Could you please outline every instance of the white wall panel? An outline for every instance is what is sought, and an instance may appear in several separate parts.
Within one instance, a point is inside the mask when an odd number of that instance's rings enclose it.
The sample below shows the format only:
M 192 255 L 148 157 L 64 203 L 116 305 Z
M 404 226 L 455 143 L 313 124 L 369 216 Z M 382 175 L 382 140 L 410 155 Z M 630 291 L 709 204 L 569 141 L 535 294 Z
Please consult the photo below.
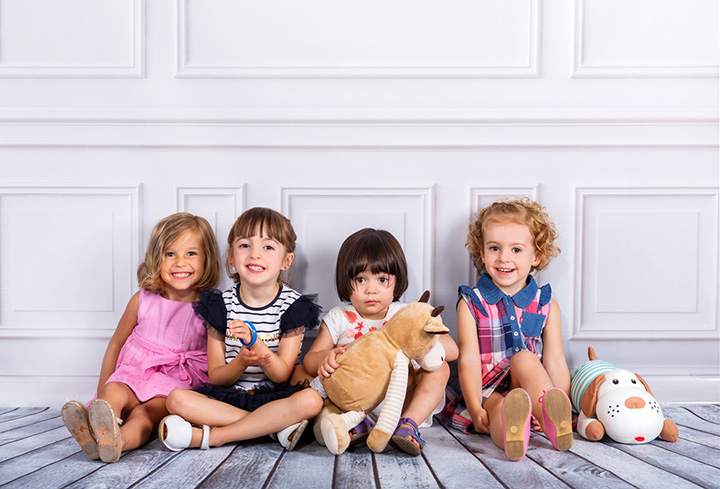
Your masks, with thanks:
M 139 189 L 131 187 L 102 188 L 94 187 L 76 188 L 54 187 L 0 187 L 0 258 L 5 265 L 0 273 L 1 298 L 3 307 L 0 336 L 44 337 L 49 333 L 60 336 L 86 331 L 91 335 L 111 331 L 105 321 L 124 309 L 128 294 L 135 290 L 135 271 L 138 263 Z M 43 324 L 42 329 L 27 326 L 39 322 Z
M 441 4 L 426 0 L 335 2 L 326 0 L 243 2 L 228 0 L 178 0 L 178 77 L 453 77 L 535 76 L 537 72 L 538 28 L 538 0 L 479 1 L 449 0 Z
M 685 339 L 718 336 L 718 189 L 643 189 L 585 189 L 578 189 L 576 207 L 578 214 L 577 252 L 578 260 L 576 299 L 577 318 L 573 338 L 594 339 L 626 338 L 642 339 L 647 337 Z M 681 323 L 688 323 L 684 328 L 677 328 Z
M 141 77 L 144 72 L 144 0 L 106 0 L 99 2 L 92 0 L 1 0 L 0 5 L 0 77 Z
M 718 2 L 714 0 L 689 0 L 681 2 L 673 0 L 576 0 L 575 76 L 718 76 Z
M 408 288 L 401 300 L 408 302 L 419 298 L 423 291 L 431 289 L 433 281 L 432 259 L 433 253 L 433 188 L 389 188 L 378 187 L 370 188 L 283 188 L 283 210 L 291 220 L 298 236 L 298 262 L 292 267 L 297 271 L 298 279 L 293 284 L 310 293 L 317 293 L 320 304 L 327 310 L 340 303 L 335 289 L 334 280 L 337 253 L 343 241 L 353 232 L 366 227 L 383 229 L 392 233 L 403 247 L 408 265 Z

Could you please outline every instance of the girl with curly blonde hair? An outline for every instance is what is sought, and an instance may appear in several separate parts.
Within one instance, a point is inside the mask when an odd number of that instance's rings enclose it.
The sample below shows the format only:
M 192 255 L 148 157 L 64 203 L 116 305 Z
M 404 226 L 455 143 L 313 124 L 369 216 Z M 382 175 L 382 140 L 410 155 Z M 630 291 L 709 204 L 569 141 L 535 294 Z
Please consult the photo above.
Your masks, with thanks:
M 496 445 L 504 450 L 509 459 L 515 461 L 524 457 L 528 445 L 532 414 L 557 450 L 566 451 L 573 445 L 571 406 L 569 401 L 570 377 L 562 345 L 560 311 L 558 304 L 551 297 L 550 284 L 538 287 L 531 272 L 546 268 L 552 258 L 561 252 L 555 244 L 557 232 L 544 207 L 528 198 L 496 202 L 479 212 L 469 227 L 466 244 L 475 265 L 481 275 L 475 287 L 461 286 L 457 310 L 457 321 L 459 345 L 459 381 L 462 395 L 449 388 L 449 401 L 442 413 L 450 425 L 464 431 L 490 434 Z

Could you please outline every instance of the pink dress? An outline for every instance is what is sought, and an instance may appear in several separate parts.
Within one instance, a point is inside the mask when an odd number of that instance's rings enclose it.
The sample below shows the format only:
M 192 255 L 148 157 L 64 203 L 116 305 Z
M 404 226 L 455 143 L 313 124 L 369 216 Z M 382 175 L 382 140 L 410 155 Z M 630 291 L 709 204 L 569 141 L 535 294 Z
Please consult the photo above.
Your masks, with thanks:
M 197 317 L 193 310 L 193 304 L 177 302 L 165 299 L 159 295 L 141 289 L 139 297 L 138 323 L 126 341 L 119 355 L 115 372 L 110 376 L 107 382 L 120 382 L 129 386 L 141 402 L 145 402 L 154 397 L 165 397 L 175 388 L 190 389 L 202 383 L 210 382 L 207 373 L 207 332 L 202 320 Z

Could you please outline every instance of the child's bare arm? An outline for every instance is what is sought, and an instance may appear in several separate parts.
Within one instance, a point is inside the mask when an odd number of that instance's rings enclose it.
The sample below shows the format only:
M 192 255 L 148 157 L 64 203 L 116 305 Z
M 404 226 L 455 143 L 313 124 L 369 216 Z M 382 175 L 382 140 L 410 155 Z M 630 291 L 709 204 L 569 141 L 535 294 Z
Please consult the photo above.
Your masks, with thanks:
M 334 359 L 337 351 L 333 355 L 333 351 L 338 349 L 334 348 L 334 342 L 327 326 L 324 321 L 321 324 L 318 335 L 311 348 L 306 355 L 303 362 L 303 366 L 307 373 L 312 376 L 320 375 L 320 370 L 326 371 L 326 369 L 329 365 L 333 370 L 338 367 Z
M 458 347 L 453 338 L 448 334 L 444 334 L 439 337 L 439 341 L 442 345 L 445 351 L 445 361 L 448 362 L 454 361 L 458 358 L 459 352 Z
M 114 333 L 109 342 L 102 362 L 97 391 L 98 395 L 99 394 L 110 376 L 115 370 L 120 352 L 126 341 L 137 324 L 137 319 L 139 303 L 139 296 L 140 292 L 136 292 L 131 298 L 118 324 Z
M 277 354 L 273 353 L 264 342 L 258 340 L 250 349 L 260 357 L 268 357 L 268 361 L 260 366 L 271 381 L 278 382 L 285 382 L 289 380 L 293 372 L 294 368 L 302 343 L 304 327 L 300 327 L 283 334 L 279 344 Z
M 482 373 L 476 324 L 465 301 L 460 300 L 457 307 L 457 319 L 459 350 L 459 378 L 464 399 L 476 430 L 485 433 L 489 433 L 489 423 L 487 413 L 482 406 Z
M 570 389 L 570 376 L 563 348 L 561 326 L 561 314 L 559 306 L 553 298 L 551 304 L 551 308 L 546 325 L 543 331 L 543 365 L 549 376 L 554 386 L 559 387 L 569 395 Z

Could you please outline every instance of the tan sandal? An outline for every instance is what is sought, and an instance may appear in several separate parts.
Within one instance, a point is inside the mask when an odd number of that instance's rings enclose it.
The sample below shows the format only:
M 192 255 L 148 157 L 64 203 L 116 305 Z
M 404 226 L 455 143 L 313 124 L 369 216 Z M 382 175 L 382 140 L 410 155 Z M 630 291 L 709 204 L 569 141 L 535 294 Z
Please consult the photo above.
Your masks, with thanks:
M 90 426 L 97 442 L 99 456 L 102 461 L 107 463 L 111 463 L 115 462 L 119 459 L 122 452 L 122 442 L 118 420 L 110 404 L 106 401 L 102 399 L 97 399 L 90 404 L 89 411 L 89 420 Z
M 97 442 L 95 439 L 89 423 L 88 411 L 80 401 L 72 400 L 63 405 L 61 412 L 62 419 L 67 429 L 85 453 L 91 459 L 95 460 L 100 459 Z

